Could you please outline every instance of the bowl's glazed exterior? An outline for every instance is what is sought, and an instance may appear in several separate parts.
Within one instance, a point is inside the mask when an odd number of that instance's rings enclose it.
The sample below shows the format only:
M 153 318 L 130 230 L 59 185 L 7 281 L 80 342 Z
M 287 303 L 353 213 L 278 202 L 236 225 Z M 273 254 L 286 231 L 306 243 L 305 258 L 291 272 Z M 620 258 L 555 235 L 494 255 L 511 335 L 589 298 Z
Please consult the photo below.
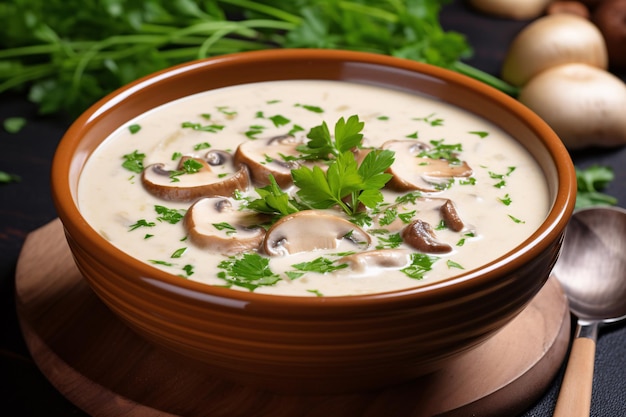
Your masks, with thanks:
M 342 392 L 374 388 L 399 382 L 433 371 L 453 357 L 479 345 L 515 317 L 543 286 L 558 256 L 563 232 L 574 206 L 576 183 L 573 165 L 560 140 L 544 122 L 517 101 L 467 77 L 435 67 L 380 55 L 330 50 L 277 50 L 238 54 L 193 62 L 151 75 L 117 91 L 95 104 L 70 127 L 60 144 L 53 162 L 52 179 L 53 195 L 72 253 L 81 272 L 102 301 L 135 331 L 152 342 L 207 366 L 215 376 L 275 390 L 298 392 Z M 134 259 L 112 246 L 87 224 L 76 205 L 77 183 L 83 166 L 91 152 L 120 124 L 158 105 L 197 92 L 236 84 L 283 79 L 326 79 L 362 82 L 419 92 L 458 105 L 498 125 L 522 143 L 540 163 L 550 188 L 551 209 L 541 228 L 515 250 L 483 267 L 447 280 L 412 289 L 371 295 L 336 297 L 302 297 L 270 296 L 210 286 L 178 278 Z

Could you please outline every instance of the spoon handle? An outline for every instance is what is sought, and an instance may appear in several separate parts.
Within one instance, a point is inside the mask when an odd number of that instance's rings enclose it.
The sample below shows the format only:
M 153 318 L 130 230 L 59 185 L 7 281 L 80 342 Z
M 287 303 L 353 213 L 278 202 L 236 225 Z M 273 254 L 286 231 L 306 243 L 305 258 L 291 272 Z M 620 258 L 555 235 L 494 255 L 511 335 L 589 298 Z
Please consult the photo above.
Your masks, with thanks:
M 597 323 L 593 323 L 588 325 L 578 325 L 577 337 L 573 341 L 569 358 L 553 416 L 556 417 L 588 417 L 590 413 L 591 398 L 596 346 Z

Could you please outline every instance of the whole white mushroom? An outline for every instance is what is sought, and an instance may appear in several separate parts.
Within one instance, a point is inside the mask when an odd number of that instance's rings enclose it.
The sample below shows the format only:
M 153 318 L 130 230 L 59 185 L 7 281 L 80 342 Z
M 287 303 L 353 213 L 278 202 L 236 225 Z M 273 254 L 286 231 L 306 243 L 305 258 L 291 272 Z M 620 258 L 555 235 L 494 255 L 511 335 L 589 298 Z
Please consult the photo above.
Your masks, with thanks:
M 583 63 L 603 69 L 608 68 L 608 56 L 606 44 L 602 34 L 596 26 L 587 19 L 573 14 L 558 13 L 544 16 L 534 21 L 524 28 L 515 38 L 511 44 L 503 63 L 501 74 L 502 79 L 513 85 L 521 87 L 533 77 L 546 69 L 559 65 L 570 63 Z
M 616 76 L 607 71 L 585 64 L 576 63 L 562 65 L 547 69 L 534 77 L 521 89 L 519 100 L 546 121 L 564 143 L 568 149 L 573 150 L 588 147 L 612 147 L 626 144 L 626 84 Z

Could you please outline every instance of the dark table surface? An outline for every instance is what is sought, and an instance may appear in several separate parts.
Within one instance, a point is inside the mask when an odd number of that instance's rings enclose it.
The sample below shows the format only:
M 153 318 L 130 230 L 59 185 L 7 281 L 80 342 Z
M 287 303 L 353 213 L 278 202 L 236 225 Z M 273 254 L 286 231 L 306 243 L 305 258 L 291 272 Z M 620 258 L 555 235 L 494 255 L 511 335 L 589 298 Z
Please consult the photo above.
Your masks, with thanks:
M 25 117 L 28 123 L 18 134 L 9 134 L 0 128 L 0 170 L 19 175 L 21 182 L 0 185 L 0 415 L 31 416 L 83 416 L 83 412 L 64 399 L 40 372 L 32 360 L 22 338 L 15 310 L 15 267 L 24 240 L 29 233 L 54 219 L 56 215 L 50 196 L 49 172 L 55 148 L 71 121 L 61 117 L 42 117 L 37 115 L 36 107 L 21 95 L 0 95 L 0 121 L 8 117 Z M 458 31 L 466 35 L 475 52 L 469 63 L 497 76 L 508 46 L 513 38 L 528 22 L 493 18 L 478 14 L 458 0 L 444 8 L 441 18 L 445 28 Z M 626 417 L 626 325 L 603 329 L 597 346 L 591 416 L 614 417 Z M 572 155 L 575 165 L 582 168 L 595 164 L 611 166 L 615 172 L 615 179 L 605 191 L 618 198 L 620 206 L 626 207 L 626 147 L 607 150 L 586 150 Z M 562 377 L 562 369 L 542 398 L 522 416 L 551 416 Z

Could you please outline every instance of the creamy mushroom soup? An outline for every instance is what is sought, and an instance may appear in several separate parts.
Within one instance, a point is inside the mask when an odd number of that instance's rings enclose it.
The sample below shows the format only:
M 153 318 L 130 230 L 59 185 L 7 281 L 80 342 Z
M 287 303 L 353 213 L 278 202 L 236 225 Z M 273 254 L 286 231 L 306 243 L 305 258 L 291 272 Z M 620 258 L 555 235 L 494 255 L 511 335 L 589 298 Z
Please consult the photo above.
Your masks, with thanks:
M 79 185 L 79 206 L 87 221 L 107 240 L 132 256 L 185 279 L 241 290 L 281 295 L 330 296 L 363 294 L 410 288 L 470 271 L 509 252 L 536 231 L 548 212 L 548 193 L 541 169 L 525 149 L 495 125 L 451 105 L 414 94 L 347 82 L 306 80 L 257 83 L 214 90 L 190 96 L 149 111 L 120 127 L 95 151 L 84 168 Z

